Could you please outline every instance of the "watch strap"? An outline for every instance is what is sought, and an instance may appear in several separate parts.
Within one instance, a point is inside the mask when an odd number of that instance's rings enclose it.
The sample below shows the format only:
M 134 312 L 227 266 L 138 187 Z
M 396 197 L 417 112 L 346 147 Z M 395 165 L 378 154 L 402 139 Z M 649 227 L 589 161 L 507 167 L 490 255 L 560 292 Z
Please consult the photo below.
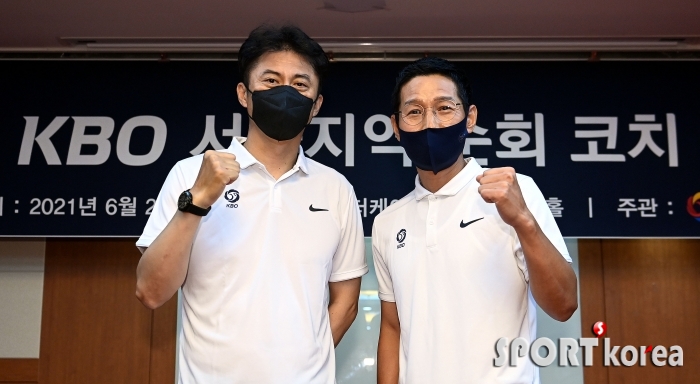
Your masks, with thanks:
M 190 203 L 182 210 L 199 216 L 206 216 L 209 212 L 211 210 L 211 206 L 205 209 L 195 205 L 191 203 Z
M 202 208 L 193 204 L 192 201 L 192 195 L 189 189 L 181 193 L 181 195 L 178 204 L 178 210 L 185 212 L 191 213 L 200 216 L 206 216 L 212 208 L 210 207 L 206 208 Z M 184 206 L 180 205 L 183 201 L 186 202 Z

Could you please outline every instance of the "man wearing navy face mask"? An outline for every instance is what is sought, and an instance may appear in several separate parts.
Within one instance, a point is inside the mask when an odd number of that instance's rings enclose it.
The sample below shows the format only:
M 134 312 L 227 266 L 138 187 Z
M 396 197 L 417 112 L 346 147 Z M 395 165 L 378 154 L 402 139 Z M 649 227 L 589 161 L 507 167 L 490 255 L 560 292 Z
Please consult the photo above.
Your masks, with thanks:
M 392 120 L 395 135 L 417 168 L 415 190 L 380 213 L 374 221 L 372 241 L 381 302 L 381 324 L 378 351 L 378 383 L 540 383 L 537 368 L 527 359 L 521 359 L 516 367 L 494 367 L 495 348 L 498 338 L 535 340 L 536 304 L 555 319 L 565 322 L 577 308 L 577 283 L 563 239 L 541 193 L 531 178 L 516 174 L 512 168 L 483 169 L 473 158 L 463 159 L 464 140 L 476 125 L 477 109 L 472 103 L 470 88 L 464 74 L 449 62 L 436 58 L 424 58 L 409 65 L 400 72 L 393 95 L 394 112 Z
M 304 128 L 318 112 L 322 104 L 321 83 L 328 61 L 321 47 L 295 26 L 262 26 L 252 32 L 239 50 L 239 67 L 243 81 L 237 85 L 238 100 L 251 118 L 247 138 L 235 138 L 228 149 L 208 152 L 178 162 L 167 177 L 142 236 L 136 244 L 144 252 L 137 269 L 137 296 L 149 309 L 160 306 L 182 288 L 183 310 L 179 357 L 179 383 L 307 383 L 332 384 L 335 380 L 334 345 L 338 344 L 356 316 L 361 276 L 368 271 L 364 255 L 363 231 L 355 194 L 347 180 L 337 172 L 305 157 L 300 144 Z

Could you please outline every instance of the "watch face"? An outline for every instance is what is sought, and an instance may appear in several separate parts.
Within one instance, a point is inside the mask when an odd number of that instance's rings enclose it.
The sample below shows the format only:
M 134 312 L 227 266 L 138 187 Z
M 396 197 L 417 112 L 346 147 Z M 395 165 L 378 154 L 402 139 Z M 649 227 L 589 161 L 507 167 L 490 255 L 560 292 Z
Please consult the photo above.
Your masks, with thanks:
M 184 209 L 190 204 L 192 200 L 189 191 L 183 191 L 179 197 L 178 202 L 178 208 L 180 209 Z

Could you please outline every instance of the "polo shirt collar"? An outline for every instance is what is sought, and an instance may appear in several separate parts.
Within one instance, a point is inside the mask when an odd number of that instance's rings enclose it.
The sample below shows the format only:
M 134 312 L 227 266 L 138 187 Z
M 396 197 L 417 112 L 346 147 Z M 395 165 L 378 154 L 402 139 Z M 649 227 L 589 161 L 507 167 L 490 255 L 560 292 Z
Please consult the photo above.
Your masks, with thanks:
M 241 169 L 244 169 L 254 164 L 261 164 L 242 144 L 248 139 L 245 137 L 234 137 L 228 149 L 228 151 L 232 153 L 236 156 L 236 160 L 239 164 Z M 302 147 L 299 145 L 299 151 L 296 163 L 293 168 L 302 170 L 305 174 L 309 174 L 308 162 Z
M 474 178 L 479 174 L 483 173 L 483 169 L 474 158 L 471 158 L 463 169 L 445 185 L 433 194 L 422 186 L 418 175 L 416 175 L 415 182 L 415 188 L 414 192 L 415 198 L 418 201 L 430 195 L 441 196 L 454 196 Z
M 299 149 L 297 161 L 295 165 L 295 167 L 297 167 L 301 170 L 306 174 L 308 175 L 309 173 L 309 169 L 306 156 L 304 155 L 304 151 L 301 145 L 300 144 Z

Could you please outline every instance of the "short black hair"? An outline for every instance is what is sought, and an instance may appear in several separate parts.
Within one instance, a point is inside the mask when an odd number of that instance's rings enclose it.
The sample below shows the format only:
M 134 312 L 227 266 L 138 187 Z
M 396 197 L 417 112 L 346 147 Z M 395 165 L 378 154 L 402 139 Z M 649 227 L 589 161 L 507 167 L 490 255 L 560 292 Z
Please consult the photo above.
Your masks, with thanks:
M 401 98 L 401 91 L 404 85 L 414 78 L 419 76 L 440 75 L 452 80 L 456 86 L 458 95 L 466 112 L 472 103 L 471 87 L 466 75 L 462 70 L 458 68 L 452 63 L 444 59 L 436 57 L 426 57 L 413 62 L 402 69 L 397 78 L 395 87 L 392 93 L 392 114 L 397 112 L 400 108 Z
M 250 72 L 262 55 L 269 52 L 293 51 L 305 58 L 312 67 L 319 79 L 319 93 L 321 88 L 321 84 L 328 70 L 329 61 L 321 46 L 307 35 L 299 28 L 290 24 L 286 24 L 279 26 L 268 24 L 263 24 L 252 31 L 248 37 L 241 46 L 238 53 L 238 64 L 240 74 L 245 85 L 249 85 Z

